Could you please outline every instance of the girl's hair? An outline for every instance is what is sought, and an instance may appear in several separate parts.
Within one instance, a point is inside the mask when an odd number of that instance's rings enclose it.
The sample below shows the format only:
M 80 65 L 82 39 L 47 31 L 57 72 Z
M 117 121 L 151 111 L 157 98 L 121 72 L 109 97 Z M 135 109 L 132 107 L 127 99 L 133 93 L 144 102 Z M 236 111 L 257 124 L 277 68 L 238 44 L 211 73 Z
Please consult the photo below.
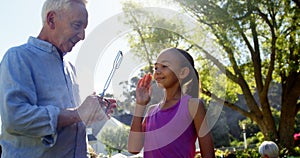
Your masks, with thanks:
M 189 74 L 186 78 L 182 80 L 182 89 L 184 92 L 185 93 L 195 98 L 198 98 L 199 96 L 199 76 L 198 72 L 195 68 L 194 61 L 193 57 L 186 51 L 178 48 L 170 48 L 165 51 L 171 51 L 179 53 L 180 59 L 181 59 L 181 63 L 180 63 L 182 67 L 187 67 L 190 69 L 190 73 Z
M 277 144 L 271 141 L 264 141 L 259 147 L 259 152 L 261 155 L 262 156 L 266 155 L 270 158 L 278 158 L 279 156 L 279 150 L 277 145 L 275 145 Z
M 49 11 L 55 11 L 63 9 L 67 9 L 69 8 L 71 3 L 75 2 L 76 3 L 80 3 L 84 5 L 88 4 L 87 3 L 87 0 L 46 0 L 43 5 L 42 12 L 41 11 L 42 20 L 43 24 L 45 24 L 47 15 Z

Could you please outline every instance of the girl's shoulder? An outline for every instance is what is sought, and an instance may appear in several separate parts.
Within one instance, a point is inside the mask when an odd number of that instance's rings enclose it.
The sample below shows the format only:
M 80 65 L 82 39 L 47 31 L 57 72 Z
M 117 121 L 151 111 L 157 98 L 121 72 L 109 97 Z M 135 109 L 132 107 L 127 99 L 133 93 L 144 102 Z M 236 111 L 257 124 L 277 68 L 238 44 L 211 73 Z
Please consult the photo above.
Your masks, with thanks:
M 196 98 L 189 98 L 188 103 L 189 106 L 197 106 L 195 107 L 200 106 L 204 106 L 204 101 L 202 99 Z
M 205 109 L 203 100 L 202 100 L 198 98 L 190 98 L 188 102 L 188 108 L 191 115 L 192 116 L 194 116 L 196 112 L 200 110 L 201 111 L 203 111 Z

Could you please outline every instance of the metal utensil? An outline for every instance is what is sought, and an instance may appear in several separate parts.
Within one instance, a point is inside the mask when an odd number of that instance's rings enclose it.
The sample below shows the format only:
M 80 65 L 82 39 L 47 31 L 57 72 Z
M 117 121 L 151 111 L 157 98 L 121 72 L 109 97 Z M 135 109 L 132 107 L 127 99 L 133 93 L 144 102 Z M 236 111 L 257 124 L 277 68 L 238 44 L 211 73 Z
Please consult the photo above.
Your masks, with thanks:
M 110 107 L 110 102 L 108 100 L 104 99 L 104 96 L 107 89 L 108 88 L 114 74 L 115 74 L 116 68 L 117 70 L 120 66 L 121 62 L 123 58 L 123 54 L 122 51 L 120 51 L 117 53 L 117 57 L 116 55 L 113 65 L 113 67 L 110 73 L 108 78 L 107 79 L 102 92 L 99 96 L 100 98 L 105 100 L 107 103 L 108 104 L 106 108 L 105 113 L 107 113 Z

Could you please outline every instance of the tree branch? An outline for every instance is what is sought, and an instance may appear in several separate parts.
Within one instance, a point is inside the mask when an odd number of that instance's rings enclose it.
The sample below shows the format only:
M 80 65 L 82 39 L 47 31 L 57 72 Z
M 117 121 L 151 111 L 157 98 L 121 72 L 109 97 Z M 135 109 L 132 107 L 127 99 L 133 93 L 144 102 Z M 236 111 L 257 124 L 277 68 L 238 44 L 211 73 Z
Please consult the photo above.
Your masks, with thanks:
M 273 23 L 269 20 L 267 15 L 262 12 L 259 8 L 256 8 L 256 12 L 257 11 L 259 16 L 266 22 L 270 29 L 271 33 L 271 49 L 270 62 L 268 70 L 265 81 L 265 84 L 262 90 L 260 91 L 259 92 L 261 102 L 262 100 L 262 104 L 261 104 L 263 109 L 269 109 L 270 106 L 268 100 L 267 96 L 268 94 L 270 84 L 272 81 L 272 76 L 274 69 L 275 62 L 276 46 L 275 47 L 276 43 L 277 37 L 276 38 L 274 26 L 275 21 L 273 21 Z
M 149 56 L 150 53 L 149 52 L 146 45 L 145 39 L 144 39 L 142 31 L 140 29 L 140 25 L 133 12 L 130 12 L 130 15 L 131 17 L 134 21 L 136 25 L 135 28 L 141 40 L 141 42 L 143 46 L 146 53 L 146 57 L 149 65 L 149 72 L 152 73 L 153 73 L 152 64 L 150 59 Z
M 258 34 L 256 29 L 256 25 L 254 20 L 252 17 L 250 21 L 250 26 L 252 33 L 253 37 L 252 35 L 254 46 L 255 51 L 251 52 L 250 50 L 253 63 L 254 69 L 254 75 L 257 87 L 259 93 L 261 93 L 263 89 L 262 75 L 261 70 L 261 66 L 260 49 L 258 37 Z
M 245 110 L 241 108 L 235 104 L 229 102 L 218 97 L 214 94 L 210 92 L 210 91 L 203 88 L 202 89 L 202 94 L 203 94 L 211 98 L 221 104 L 223 104 L 228 107 L 240 113 L 245 116 L 250 118 L 253 119 L 253 117 L 250 112 L 248 112 Z
M 202 47 L 197 44 L 194 43 L 194 46 L 201 50 L 206 56 L 206 57 L 214 63 L 219 69 L 221 71 L 230 79 L 234 82 L 237 83 L 238 83 L 238 78 L 227 69 L 222 63 L 208 52 Z

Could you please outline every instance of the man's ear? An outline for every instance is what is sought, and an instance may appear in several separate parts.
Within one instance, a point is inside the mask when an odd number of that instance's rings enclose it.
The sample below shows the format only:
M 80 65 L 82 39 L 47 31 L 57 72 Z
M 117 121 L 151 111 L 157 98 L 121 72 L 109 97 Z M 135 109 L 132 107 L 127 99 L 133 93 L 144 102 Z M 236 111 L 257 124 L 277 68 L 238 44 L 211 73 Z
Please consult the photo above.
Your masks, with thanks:
M 50 29 L 55 29 L 55 19 L 57 15 L 56 14 L 54 11 L 50 11 L 50 13 L 49 11 L 46 18 L 46 22 Z
M 186 78 L 189 74 L 190 73 L 190 69 L 188 67 L 185 67 L 181 68 L 179 75 L 179 78 L 182 79 Z

